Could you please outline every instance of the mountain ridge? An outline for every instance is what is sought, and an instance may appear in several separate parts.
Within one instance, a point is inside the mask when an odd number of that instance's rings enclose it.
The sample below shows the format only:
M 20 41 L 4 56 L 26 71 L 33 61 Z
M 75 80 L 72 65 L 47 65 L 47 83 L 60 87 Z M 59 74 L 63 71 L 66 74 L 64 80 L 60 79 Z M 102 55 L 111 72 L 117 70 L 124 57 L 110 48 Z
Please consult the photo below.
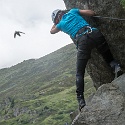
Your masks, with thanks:
M 9 68 L 3 69 L 0 70 L 0 91 L 3 85 L 1 86 L 2 83 L 4 79 L 4 81 L 7 85 L 10 84 L 15 84 L 11 82 L 11 81 L 19 83 L 24 81 L 26 82 L 26 78 L 28 82 L 31 82 L 31 77 L 36 77 L 37 75 L 38 78 L 36 79 L 37 83 L 41 78 L 42 75 L 45 75 L 44 76 L 44 77 L 41 82 L 45 80 L 46 80 L 46 77 L 45 76 L 47 76 L 47 80 L 49 79 L 49 74 L 50 74 L 52 78 L 52 75 L 48 72 L 53 72 L 53 76 L 53 78 L 56 74 L 54 72 L 55 72 L 53 68 L 53 67 L 56 68 L 56 67 L 59 68 L 60 66 L 59 62 L 57 58 L 58 58 L 58 56 L 63 53 L 63 48 L 62 48 L 58 50 L 52 53 L 51 53 L 44 57 L 37 59 L 24 60 L 24 61 L 16 65 Z M 71 44 L 70 43 L 69 48 L 71 48 L 74 46 Z M 73 58 L 75 58 L 75 54 L 74 55 L 73 54 L 70 56 L 74 56 Z M 63 55 L 62 54 L 60 58 L 59 56 L 59 60 L 61 57 L 64 58 L 66 57 L 62 57 Z M 4 74 L 6 74 L 6 78 L 4 78 Z M 56 60 L 58 62 L 58 66 L 56 62 Z M 65 49 L 65 51 L 68 51 L 68 50 Z M 69 54 L 70 54 L 70 50 L 69 49 Z M 55 53 L 57 53 L 56 55 L 55 57 Z M 38 75 L 41 75 L 41 76 L 40 76 L 38 77 Z M 31 73 L 34 72 L 33 74 Z M 74 49 L 73 51 L 75 51 Z M 7 79 L 7 83 L 6 81 Z M 52 62 L 54 63 L 51 63 Z

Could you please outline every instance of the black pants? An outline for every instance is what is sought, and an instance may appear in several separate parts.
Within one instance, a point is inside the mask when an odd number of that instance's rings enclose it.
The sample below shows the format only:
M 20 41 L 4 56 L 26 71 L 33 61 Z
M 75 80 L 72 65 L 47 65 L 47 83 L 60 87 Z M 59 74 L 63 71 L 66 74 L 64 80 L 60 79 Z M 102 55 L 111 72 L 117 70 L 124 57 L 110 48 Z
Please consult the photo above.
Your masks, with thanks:
M 82 95 L 83 95 L 84 89 L 84 78 L 85 70 L 87 63 L 91 56 L 91 51 L 93 48 L 97 48 L 98 51 L 102 56 L 106 62 L 107 64 L 111 64 L 109 63 L 114 60 L 109 48 L 109 47 L 106 41 L 104 35 L 103 37 L 102 33 L 97 30 L 94 30 L 92 33 L 83 35 L 84 36 L 81 36 L 77 42 L 78 43 L 77 48 L 78 46 L 77 50 L 78 48 L 77 57 L 77 65 L 76 69 L 77 67 L 76 74 L 76 90 L 77 96 Z

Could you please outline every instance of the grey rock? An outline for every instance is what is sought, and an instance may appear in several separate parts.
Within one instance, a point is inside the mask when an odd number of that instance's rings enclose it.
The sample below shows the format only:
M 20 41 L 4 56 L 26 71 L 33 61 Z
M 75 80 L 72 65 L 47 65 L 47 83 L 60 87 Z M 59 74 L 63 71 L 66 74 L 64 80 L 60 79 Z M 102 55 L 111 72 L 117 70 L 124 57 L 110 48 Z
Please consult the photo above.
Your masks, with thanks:
M 113 74 L 111 69 L 105 62 L 102 57 L 97 51 L 98 50 L 94 49 L 91 54 L 91 58 L 88 63 L 87 67 L 87 71 L 90 75 L 93 81 L 95 89 L 97 90 L 95 94 L 90 97 L 87 102 L 87 104 L 83 109 L 74 119 L 72 123 L 72 125 L 125 125 L 125 74 L 114 80 L 114 74 Z M 114 57 L 122 66 L 122 69 L 124 73 L 125 71 L 125 57 L 124 59 L 125 51 L 125 21 L 120 21 L 116 20 L 96 18 L 97 19 L 85 17 L 87 18 L 86 19 L 93 27 L 97 27 L 104 35 L 109 45 L 111 51 Z M 97 15 L 105 17 L 125 18 L 125 10 L 122 5 L 120 0 L 115 0 L 117 1 L 111 0 L 63 0 L 67 9 L 75 8 L 86 9 L 90 9 L 94 10 L 97 14 Z
M 82 109 L 81 113 L 78 114 L 76 118 L 72 123 L 72 125 L 125 125 L 125 95 L 124 91 L 120 91 L 124 89 L 121 89 L 125 83 L 125 81 L 123 81 L 122 84 L 117 84 L 122 82 L 119 82 L 121 81 L 125 78 L 125 74 L 122 75 L 122 76 L 115 80 L 111 83 L 105 84 L 99 87 L 98 89 L 91 99 L 92 100 L 87 101 L 87 105 Z
M 119 77 L 113 81 L 111 82 L 115 85 L 117 85 L 122 92 L 125 93 L 125 74 L 123 74 L 123 75 Z
M 125 69 L 125 59 L 123 55 L 125 55 L 125 21 L 112 20 L 108 19 L 98 19 L 86 18 L 89 23 L 93 25 L 91 26 L 96 26 L 104 35 L 108 43 L 112 53 L 115 59 L 122 65 L 123 71 L 124 73 Z M 121 0 L 83 0 L 63 0 L 67 9 L 75 8 L 86 9 L 90 9 L 94 10 L 97 14 L 98 15 L 102 16 L 120 18 L 124 18 L 125 13 L 125 9 L 123 7 L 121 3 Z M 88 63 L 87 68 L 87 70 L 91 77 L 93 81 L 95 88 L 97 89 L 103 84 L 110 83 L 114 79 L 114 75 L 112 72 L 111 68 L 107 66 L 107 65 L 100 54 L 99 55 L 96 49 L 92 51 L 91 58 Z

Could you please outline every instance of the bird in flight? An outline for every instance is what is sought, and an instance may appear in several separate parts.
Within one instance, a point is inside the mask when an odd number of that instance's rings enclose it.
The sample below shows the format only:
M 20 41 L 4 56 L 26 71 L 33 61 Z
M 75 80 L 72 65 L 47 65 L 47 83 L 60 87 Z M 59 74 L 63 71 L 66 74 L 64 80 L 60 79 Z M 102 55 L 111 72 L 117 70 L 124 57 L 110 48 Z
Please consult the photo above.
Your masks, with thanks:
M 15 31 L 14 36 L 15 39 L 16 37 L 16 35 L 21 36 L 20 33 L 25 34 L 24 32 L 19 31 Z

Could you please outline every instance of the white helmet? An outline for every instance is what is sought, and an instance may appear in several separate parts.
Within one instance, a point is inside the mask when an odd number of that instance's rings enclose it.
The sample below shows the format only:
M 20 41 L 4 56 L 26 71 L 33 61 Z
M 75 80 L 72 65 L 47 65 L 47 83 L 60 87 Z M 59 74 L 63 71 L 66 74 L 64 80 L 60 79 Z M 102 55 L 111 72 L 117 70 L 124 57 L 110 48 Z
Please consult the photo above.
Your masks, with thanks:
M 60 12 L 62 10 L 57 9 L 53 11 L 51 16 L 52 18 L 53 23 L 55 23 L 55 19 L 59 11 Z

